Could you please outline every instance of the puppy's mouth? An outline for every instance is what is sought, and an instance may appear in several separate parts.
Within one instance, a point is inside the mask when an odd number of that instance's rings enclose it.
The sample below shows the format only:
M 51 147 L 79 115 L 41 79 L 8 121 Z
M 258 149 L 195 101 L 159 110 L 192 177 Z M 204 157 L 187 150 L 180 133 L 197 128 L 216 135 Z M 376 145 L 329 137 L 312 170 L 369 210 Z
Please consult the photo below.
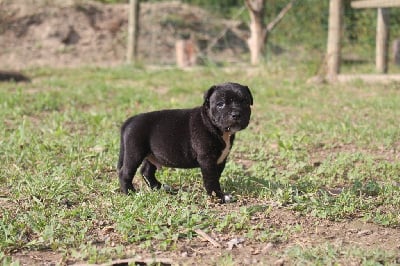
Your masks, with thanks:
M 229 126 L 224 128 L 224 132 L 232 134 L 236 133 L 236 132 L 241 130 L 241 127 L 239 126 Z

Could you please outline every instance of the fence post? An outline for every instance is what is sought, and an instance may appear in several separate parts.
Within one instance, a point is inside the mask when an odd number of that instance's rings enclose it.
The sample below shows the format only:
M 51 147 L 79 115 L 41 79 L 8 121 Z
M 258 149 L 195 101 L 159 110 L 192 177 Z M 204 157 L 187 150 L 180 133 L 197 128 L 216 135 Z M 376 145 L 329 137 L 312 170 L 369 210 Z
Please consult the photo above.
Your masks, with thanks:
M 326 60 L 327 64 L 327 79 L 331 81 L 335 81 L 340 70 L 340 64 L 341 42 L 342 13 L 343 7 L 342 0 L 330 0 L 329 9 L 329 22 L 328 29 L 327 52 L 327 56 Z
M 138 39 L 137 41 L 138 32 L 139 24 L 138 26 L 139 18 L 139 0 L 130 0 L 129 3 L 129 8 L 128 29 L 127 50 L 127 54 L 126 59 L 127 63 L 132 63 L 136 60 L 137 54 L 137 45 Z
M 377 21 L 376 44 L 376 68 L 379 73 L 387 73 L 388 69 L 388 56 L 389 34 L 389 10 L 385 8 L 377 8 Z
M 393 54 L 394 64 L 398 65 L 399 67 L 400 65 L 400 38 L 393 40 Z
M 190 39 L 185 39 L 177 40 L 175 44 L 176 52 L 176 58 L 177 66 L 181 68 L 190 67 L 196 65 L 197 57 L 197 52 L 198 50 L 194 41 L 191 37 Z

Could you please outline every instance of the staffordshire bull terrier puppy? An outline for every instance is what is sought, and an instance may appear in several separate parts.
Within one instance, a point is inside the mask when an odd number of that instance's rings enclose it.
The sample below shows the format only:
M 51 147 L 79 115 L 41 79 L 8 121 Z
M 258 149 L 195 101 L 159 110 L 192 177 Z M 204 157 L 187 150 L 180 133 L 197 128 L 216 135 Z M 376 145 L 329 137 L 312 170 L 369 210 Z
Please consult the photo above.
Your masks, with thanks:
M 141 165 L 141 174 L 150 188 L 157 189 L 164 187 L 155 177 L 156 170 L 162 167 L 183 168 L 193 168 L 200 167 L 206 192 L 210 195 L 214 193 L 223 203 L 231 200 L 231 196 L 223 193 L 219 180 L 235 137 L 235 133 L 246 128 L 249 123 L 253 101 L 252 95 L 248 87 L 235 83 L 224 83 L 215 85 L 205 92 L 203 105 L 192 109 L 179 109 L 155 111 L 136 115 L 126 120 L 121 128 L 120 150 L 118 166 L 120 188 L 122 192 L 126 194 L 130 191 L 135 191 L 132 181 L 137 169 Z

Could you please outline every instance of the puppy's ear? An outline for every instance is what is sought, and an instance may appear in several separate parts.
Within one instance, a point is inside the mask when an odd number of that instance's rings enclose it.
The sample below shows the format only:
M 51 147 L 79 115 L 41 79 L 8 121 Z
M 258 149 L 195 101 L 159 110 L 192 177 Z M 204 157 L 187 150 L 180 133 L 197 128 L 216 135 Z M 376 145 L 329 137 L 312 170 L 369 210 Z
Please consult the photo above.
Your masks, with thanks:
M 253 105 L 253 97 L 248 86 L 244 86 L 244 87 L 247 92 L 249 96 L 250 101 L 250 105 Z
M 215 90 L 218 87 L 215 85 L 211 87 L 204 93 L 204 101 L 203 106 L 207 108 L 211 107 L 210 106 L 210 104 L 209 100 L 212 94 Z

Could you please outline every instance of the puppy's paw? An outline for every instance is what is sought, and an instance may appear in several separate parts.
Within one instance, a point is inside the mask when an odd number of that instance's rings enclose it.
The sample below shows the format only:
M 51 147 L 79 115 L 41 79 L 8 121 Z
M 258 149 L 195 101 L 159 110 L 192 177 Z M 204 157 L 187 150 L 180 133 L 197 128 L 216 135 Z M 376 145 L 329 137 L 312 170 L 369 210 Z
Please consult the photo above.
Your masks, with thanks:
M 177 190 L 170 186 L 166 184 L 162 184 L 160 189 L 168 193 L 172 194 L 176 194 L 177 192 Z
M 173 188 L 170 186 L 166 184 L 161 184 L 161 188 L 160 189 L 168 192 L 173 191 Z
M 228 203 L 235 202 L 236 200 L 234 196 L 229 194 L 227 194 L 223 196 L 222 203 Z

